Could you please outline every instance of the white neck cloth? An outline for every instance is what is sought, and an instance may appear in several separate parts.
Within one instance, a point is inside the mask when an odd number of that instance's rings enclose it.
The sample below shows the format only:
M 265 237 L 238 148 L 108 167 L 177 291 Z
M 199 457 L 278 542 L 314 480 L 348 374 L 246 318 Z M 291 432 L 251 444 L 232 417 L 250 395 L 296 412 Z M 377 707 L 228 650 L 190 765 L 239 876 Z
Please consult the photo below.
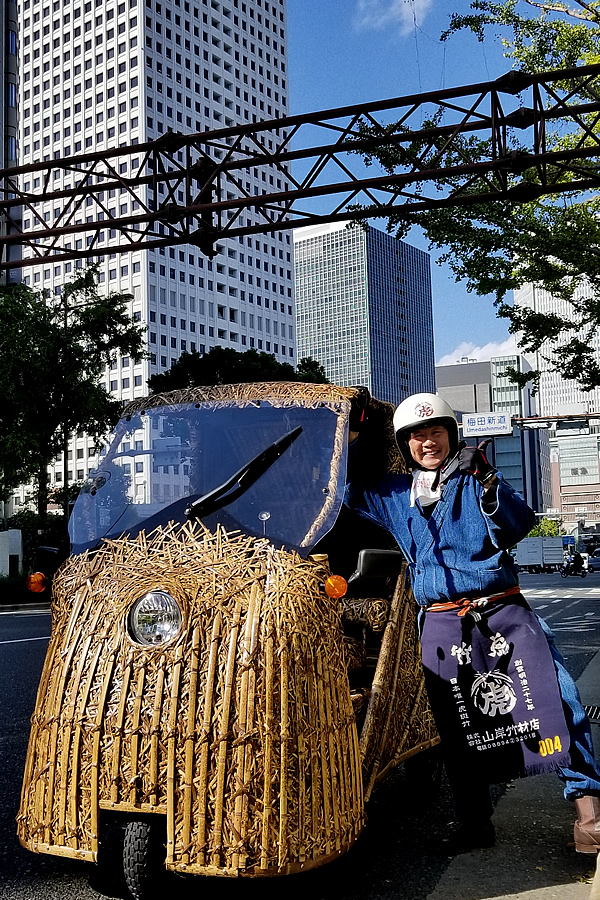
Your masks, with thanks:
M 454 457 L 435 470 L 426 470 L 418 468 L 413 470 L 413 479 L 411 487 L 410 506 L 414 507 L 417 499 L 422 507 L 429 506 L 437 502 L 441 498 L 444 485 L 450 476 L 458 466 L 458 456 Z

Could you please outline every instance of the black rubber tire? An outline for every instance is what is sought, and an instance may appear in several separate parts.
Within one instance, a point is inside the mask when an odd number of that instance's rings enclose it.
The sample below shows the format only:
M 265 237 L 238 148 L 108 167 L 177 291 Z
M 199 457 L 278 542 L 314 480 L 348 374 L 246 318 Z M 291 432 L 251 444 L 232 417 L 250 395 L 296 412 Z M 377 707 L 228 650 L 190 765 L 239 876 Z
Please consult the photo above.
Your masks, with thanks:
M 561 575 L 561 577 L 566 578 L 568 574 L 568 573 L 565 569 L 561 569 L 560 573 Z
M 165 850 L 161 817 L 153 819 L 133 819 L 128 821 L 125 827 L 123 846 L 123 871 L 125 882 L 133 900 L 150 900 L 155 897 L 159 897 L 164 871 Z
M 581 577 L 584 578 L 587 576 L 587 572 L 584 568 L 580 574 Z
M 92 890 L 101 895 L 109 897 L 126 897 L 126 888 L 123 875 L 122 864 L 124 829 L 124 823 L 120 817 L 104 814 L 100 819 L 99 842 L 97 865 L 89 868 L 89 883 Z

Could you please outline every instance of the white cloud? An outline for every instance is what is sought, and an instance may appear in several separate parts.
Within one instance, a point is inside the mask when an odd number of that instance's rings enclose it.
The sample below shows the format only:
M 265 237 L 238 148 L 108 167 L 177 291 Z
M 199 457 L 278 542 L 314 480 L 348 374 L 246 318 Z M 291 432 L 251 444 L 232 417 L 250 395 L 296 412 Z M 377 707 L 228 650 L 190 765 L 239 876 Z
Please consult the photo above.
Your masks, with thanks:
M 510 335 L 506 340 L 492 342 L 479 346 L 472 342 L 462 342 L 451 352 L 446 354 L 436 361 L 436 365 L 440 366 L 447 365 L 454 365 L 464 357 L 475 360 L 479 362 L 488 361 L 493 357 L 500 356 L 508 356 L 516 353 L 516 340 L 514 335 Z
M 391 27 L 398 26 L 401 32 L 405 34 L 413 30 L 415 18 L 420 26 L 433 4 L 433 0 L 358 0 L 355 21 L 357 28 L 364 29 L 383 30 Z

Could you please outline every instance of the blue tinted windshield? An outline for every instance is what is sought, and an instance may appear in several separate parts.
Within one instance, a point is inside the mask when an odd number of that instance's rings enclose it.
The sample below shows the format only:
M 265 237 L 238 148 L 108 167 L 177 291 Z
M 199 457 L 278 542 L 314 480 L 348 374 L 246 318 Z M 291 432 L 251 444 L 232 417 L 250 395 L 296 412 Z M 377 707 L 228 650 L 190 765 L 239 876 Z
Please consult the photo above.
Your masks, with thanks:
M 79 496 L 70 521 L 70 534 L 74 553 L 96 546 L 101 539 L 151 530 L 170 521 L 186 522 L 185 510 L 196 500 L 216 489 L 282 437 L 299 428 L 299 434 L 256 480 L 215 511 L 213 503 L 210 514 L 199 514 L 203 523 L 213 530 L 219 522 L 228 530 L 239 530 L 249 535 L 265 536 L 277 544 L 297 549 L 304 554 L 332 527 L 342 502 L 346 466 L 345 441 L 336 436 L 339 416 L 331 406 L 309 409 L 298 406 L 278 407 L 264 401 L 244 405 L 207 403 L 155 407 L 120 422 L 105 458 L 96 471 L 91 473 Z

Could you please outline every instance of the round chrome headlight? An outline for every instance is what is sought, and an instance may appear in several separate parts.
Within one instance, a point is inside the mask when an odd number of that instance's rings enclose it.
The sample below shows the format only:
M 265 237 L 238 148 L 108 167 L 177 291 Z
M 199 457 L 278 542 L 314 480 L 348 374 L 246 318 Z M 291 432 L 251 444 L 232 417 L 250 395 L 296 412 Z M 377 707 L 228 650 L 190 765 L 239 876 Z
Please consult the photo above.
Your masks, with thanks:
M 179 632 L 182 626 L 183 619 L 181 611 L 176 601 L 166 591 L 156 590 L 148 593 L 133 603 L 128 616 L 128 632 L 133 641 L 144 646 L 161 646 L 172 640 Z

